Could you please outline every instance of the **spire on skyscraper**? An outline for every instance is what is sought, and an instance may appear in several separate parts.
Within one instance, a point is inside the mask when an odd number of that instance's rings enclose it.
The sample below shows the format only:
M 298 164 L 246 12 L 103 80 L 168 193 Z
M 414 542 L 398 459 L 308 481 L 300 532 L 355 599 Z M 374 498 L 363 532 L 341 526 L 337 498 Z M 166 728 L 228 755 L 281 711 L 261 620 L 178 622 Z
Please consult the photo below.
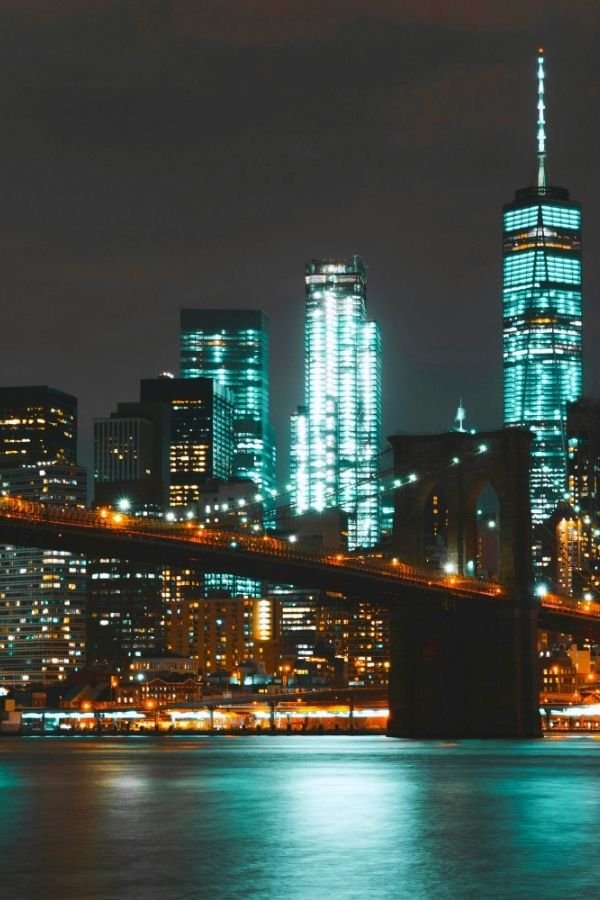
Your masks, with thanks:
M 458 406 L 455 418 L 455 425 L 453 430 L 459 432 L 465 432 L 466 430 L 464 424 L 466 417 L 466 411 L 463 405 L 462 397 L 460 397 Z
M 544 52 L 543 48 L 539 48 L 537 62 L 537 181 L 536 181 L 538 189 L 544 191 L 547 185 L 546 156 L 546 133 L 545 110 L 545 83 Z

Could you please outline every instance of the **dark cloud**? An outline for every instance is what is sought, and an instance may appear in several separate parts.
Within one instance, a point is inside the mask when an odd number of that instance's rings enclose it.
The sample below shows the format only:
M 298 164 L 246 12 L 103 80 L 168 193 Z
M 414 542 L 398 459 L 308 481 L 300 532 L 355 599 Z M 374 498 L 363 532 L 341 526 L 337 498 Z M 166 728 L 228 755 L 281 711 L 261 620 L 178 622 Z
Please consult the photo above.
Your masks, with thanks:
M 538 43 L 547 47 L 550 174 L 585 204 L 586 376 L 589 388 L 600 393 L 600 368 L 592 351 L 599 336 L 597 243 L 600 194 L 596 162 L 599 126 L 593 113 L 600 88 L 600 63 L 594 50 L 599 16 L 594 3 L 378 2 L 145 2 L 0 0 L 2 241 L 2 327 L 1 384 L 47 381 L 80 395 L 84 423 L 136 394 L 138 378 L 177 367 L 178 310 L 185 306 L 261 306 L 271 315 L 273 337 L 274 410 L 285 456 L 288 414 L 302 398 L 303 262 L 311 256 L 362 254 L 369 265 L 369 310 L 384 325 L 386 429 L 424 430 L 448 426 L 461 393 L 473 418 L 482 428 L 500 423 L 500 208 L 531 175 L 534 159 L 534 54 Z

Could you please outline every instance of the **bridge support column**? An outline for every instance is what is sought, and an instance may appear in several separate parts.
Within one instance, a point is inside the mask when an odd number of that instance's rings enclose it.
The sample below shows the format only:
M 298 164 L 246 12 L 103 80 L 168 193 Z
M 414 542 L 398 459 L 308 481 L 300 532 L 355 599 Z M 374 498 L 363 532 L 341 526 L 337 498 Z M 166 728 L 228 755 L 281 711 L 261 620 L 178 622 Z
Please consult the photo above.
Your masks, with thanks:
M 541 736 L 536 645 L 537 609 L 486 598 L 468 599 L 437 594 L 426 597 L 420 594 L 392 603 L 390 622 L 390 674 L 388 735 L 396 737 L 423 738 L 528 738 Z

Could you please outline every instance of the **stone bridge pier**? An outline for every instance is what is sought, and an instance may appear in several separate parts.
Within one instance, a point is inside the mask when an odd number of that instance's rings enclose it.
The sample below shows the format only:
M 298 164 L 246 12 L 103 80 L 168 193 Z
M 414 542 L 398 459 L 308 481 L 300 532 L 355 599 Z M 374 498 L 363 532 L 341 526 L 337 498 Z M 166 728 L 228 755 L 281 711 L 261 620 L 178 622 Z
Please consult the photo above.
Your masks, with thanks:
M 514 429 L 472 435 L 464 433 L 392 437 L 395 476 L 405 484 L 396 493 L 393 547 L 395 555 L 414 565 L 435 565 L 427 556 L 431 535 L 431 497 L 436 495 L 436 511 L 443 510 L 438 530 L 445 557 L 459 574 L 476 574 L 480 550 L 478 543 L 478 501 L 487 485 L 497 497 L 499 537 L 496 578 L 509 590 L 509 598 L 466 597 L 454 592 L 425 594 L 408 589 L 391 605 L 390 642 L 389 735 L 398 737 L 429 738 L 538 737 L 541 733 L 536 642 L 537 608 L 532 589 L 530 509 L 529 504 L 529 433 Z M 419 480 L 407 481 L 406 474 L 414 470 Z

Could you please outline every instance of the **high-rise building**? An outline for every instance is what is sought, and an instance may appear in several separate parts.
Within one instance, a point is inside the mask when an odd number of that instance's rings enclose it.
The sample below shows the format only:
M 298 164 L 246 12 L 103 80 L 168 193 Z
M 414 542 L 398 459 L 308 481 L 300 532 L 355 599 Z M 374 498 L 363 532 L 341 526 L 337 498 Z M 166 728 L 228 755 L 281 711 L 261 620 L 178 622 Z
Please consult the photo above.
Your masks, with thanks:
M 229 390 L 233 399 L 234 413 L 233 417 L 234 445 L 232 471 L 233 477 L 250 479 L 261 489 L 273 489 L 275 480 L 274 439 L 269 414 L 269 343 L 268 320 L 264 312 L 253 310 L 183 309 L 181 313 L 181 379 L 210 378 L 218 385 Z
M 189 512 L 199 515 L 204 509 L 207 495 L 212 499 L 217 481 L 230 478 L 233 448 L 232 407 L 228 391 L 206 378 L 180 379 L 162 377 L 141 381 L 140 402 L 119 403 L 115 414 L 94 422 L 95 501 L 98 506 L 107 503 L 138 514 L 163 512 L 166 507 L 188 507 Z M 106 659 L 120 669 L 140 655 L 170 651 L 197 657 L 197 617 L 198 599 L 202 594 L 202 574 L 191 569 L 108 560 L 95 560 L 90 566 L 88 601 L 88 660 Z
M 378 324 L 367 319 L 367 290 L 366 269 L 357 255 L 345 260 L 312 260 L 305 267 L 306 312 L 305 327 L 305 402 L 291 418 L 291 476 L 293 504 L 296 514 L 337 506 L 348 513 L 348 544 L 350 548 L 372 546 L 378 542 L 380 534 L 380 504 L 377 480 L 381 437 L 381 339 Z
M 544 54 L 540 49 L 537 59 L 537 163 L 533 185 L 516 191 L 514 201 L 503 207 L 503 323 L 504 425 L 529 428 L 533 434 L 530 480 L 533 523 L 540 523 L 550 515 L 566 492 L 566 405 L 580 396 L 582 388 L 582 310 L 581 209 L 579 204 L 571 200 L 567 189 L 553 185 L 548 181 L 545 114 L 545 81 Z
M 86 562 L 81 556 L 67 552 L 9 545 L 1 545 L 0 550 L 0 681 L 16 684 L 52 683 L 64 680 L 71 673 L 83 667 L 85 662 Z M 0 480 L 6 492 L 32 500 L 67 506 L 86 506 L 86 471 L 76 465 L 77 421 L 77 402 L 75 397 L 46 386 L 0 388 Z
M 168 442 L 169 506 L 185 506 L 199 502 L 202 484 L 212 478 L 231 478 L 233 443 L 231 397 L 228 390 L 209 378 L 178 379 L 163 377 L 155 379 L 146 379 L 141 382 L 140 399 L 142 403 L 166 404 L 170 412 Z
M 169 416 L 165 405 L 133 403 L 120 404 L 110 417 L 94 419 L 94 501 L 96 506 L 110 505 L 137 512 L 160 512 L 168 503 L 167 461 L 163 437 L 168 431 Z
M 578 524 L 580 570 L 575 572 L 570 587 L 573 593 L 596 598 L 600 595 L 600 399 L 583 398 L 567 405 L 568 460 L 567 464 L 569 501 L 572 515 Z
M 0 387 L 0 470 L 49 464 L 75 465 L 77 454 L 77 401 L 75 397 L 47 386 Z

